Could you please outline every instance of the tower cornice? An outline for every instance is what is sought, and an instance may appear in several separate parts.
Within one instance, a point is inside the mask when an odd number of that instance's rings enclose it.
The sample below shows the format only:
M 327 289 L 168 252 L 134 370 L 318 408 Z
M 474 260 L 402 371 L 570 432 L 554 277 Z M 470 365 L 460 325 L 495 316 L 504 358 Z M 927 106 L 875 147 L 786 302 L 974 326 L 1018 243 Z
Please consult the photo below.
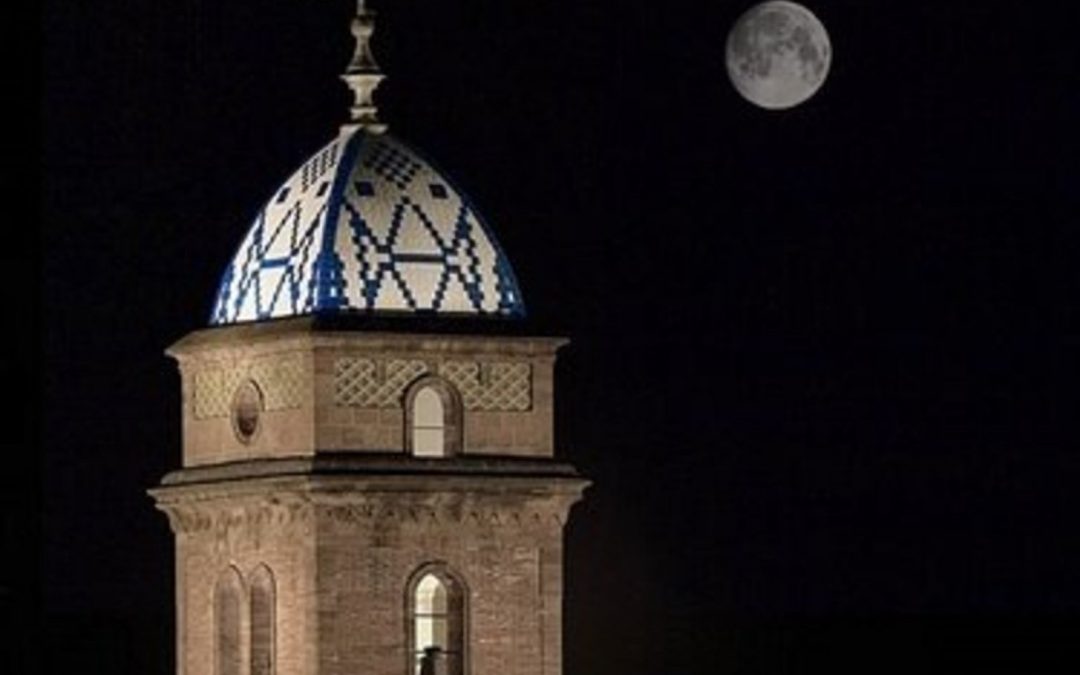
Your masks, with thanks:
M 351 523 L 382 521 L 508 527 L 562 527 L 573 504 L 579 501 L 590 482 L 565 463 L 504 458 L 470 458 L 418 463 L 415 459 L 384 457 L 340 457 L 266 460 L 184 469 L 167 474 L 160 486 L 147 491 L 169 518 L 175 532 L 189 532 L 262 523 L 284 524 L 320 518 Z

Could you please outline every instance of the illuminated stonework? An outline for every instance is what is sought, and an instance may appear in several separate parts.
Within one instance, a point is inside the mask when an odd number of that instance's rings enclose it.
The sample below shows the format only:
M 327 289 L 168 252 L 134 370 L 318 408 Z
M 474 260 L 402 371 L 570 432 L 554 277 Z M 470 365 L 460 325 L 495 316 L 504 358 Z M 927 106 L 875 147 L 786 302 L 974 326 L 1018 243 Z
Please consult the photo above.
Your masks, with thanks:
M 405 388 L 415 379 L 428 372 L 428 366 L 424 361 L 395 359 L 380 362 L 367 358 L 341 358 L 335 364 L 335 404 L 339 406 L 349 406 L 375 408 L 401 408 Z
M 306 375 L 302 359 L 296 355 L 283 358 L 260 358 L 236 365 L 210 363 L 193 373 L 194 416 L 199 419 L 226 417 L 229 413 L 231 399 L 240 383 L 248 379 L 253 380 L 263 394 L 265 410 L 281 410 L 299 407 L 302 403 L 304 394 L 303 388 Z
M 378 332 L 322 328 L 317 317 L 302 317 L 263 324 L 243 324 L 194 332 L 170 348 L 188 392 L 183 401 L 183 468 L 168 475 L 152 493 L 176 532 L 180 672 L 186 673 L 251 672 L 257 665 L 278 675 L 366 672 L 382 675 L 411 675 L 419 654 L 408 590 L 420 570 L 443 564 L 467 591 L 459 665 L 470 675 L 561 675 L 562 537 L 569 511 L 587 484 L 570 466 L 554 459 L 553 406 L 555 352 L 565 341 L 551 338 Z M 265 588 L 255 597 L 248 587 L 255 571 L 266 569 L 258 579 L 274 579 L 273 595 Z M 220 415 L 217 392 L 234 388 Z M 384 407 L 346 406 L 363 401 Z
M 167 350 L 179 366 L 182 386 L 182 466 L 149 492 L 172 526 L 175 544 L 178 675 L 562 675 L 563 535 L 569 513 L 589 483 L 556 457 L 553 429 L 555 358 L 563 338 L 522 336 L 509 329 L 525 309 L 508 261 L 468 200 L 423 157 L 389 135 L 377 117 L 372 92 L 382 77 L 369 51 L 373 17 L 361 1 L 353 27 L 358 47 L 344 77 L 356 96 L 348 124 L 272 195 L 225 271 L 208 328 L 190 333 Z
M 457 387 L 461 394 L 466 409 L 492 411 L 525 411 L 530 408 L 532 392 L 531 383 L 531 366 L 526 362 L 498 362 L 490 363 L 459 361 L 448 361 L 440 366 L 440 373 Z
M 531 366 L 526 362 L 487 362 L 450 360 L 438 365 L 438 373 L 458 388 L 466 409 L 488 411 L 527 411 L 531 406 L 532 389 Z M 342 358 L 335 363 L 335 403 L 340 406 L 375 408 L 401 408 L 405 388 L 419 376 L 433 371 L 425 361 L 393 359 L 381 362 L 366 358 Z

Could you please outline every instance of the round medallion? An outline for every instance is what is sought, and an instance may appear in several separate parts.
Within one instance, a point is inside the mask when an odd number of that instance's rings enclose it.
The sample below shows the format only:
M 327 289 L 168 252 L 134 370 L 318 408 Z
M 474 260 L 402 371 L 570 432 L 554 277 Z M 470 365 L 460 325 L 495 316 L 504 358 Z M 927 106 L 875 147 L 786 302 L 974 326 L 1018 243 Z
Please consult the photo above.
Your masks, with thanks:
M 238 387 L 234 395 L 232 405 L 232 421 L 234 430 L 239 440 L 244 443 L 250 443 L 259 429 L 260 416 L 263 409 L 263 398 L 262 393 L 254 381 L 248 379 Z

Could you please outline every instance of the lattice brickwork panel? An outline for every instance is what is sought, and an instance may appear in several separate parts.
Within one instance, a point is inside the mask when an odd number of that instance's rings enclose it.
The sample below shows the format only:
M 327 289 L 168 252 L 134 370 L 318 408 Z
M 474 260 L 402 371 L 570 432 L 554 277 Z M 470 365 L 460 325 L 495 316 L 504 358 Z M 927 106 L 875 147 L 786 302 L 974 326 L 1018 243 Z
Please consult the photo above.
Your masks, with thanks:
M 393 359 L 380 363 L 372 359 L 354 358 L 340 358 L 335 363 L 335 386 L 334 399 L 336 405 L 373 408 L 401 408 L 405 388 L 418 377 L 428 372 L 428 366 L 424 361 Z
M 476 411 L 526 411 L 531 408 L 532 381 L 530 364 L 517 362 L 482 363 L 473 361 L 448 361 L 440 365 L 439 374 L 456 387 L 461 394 L 465 409 Z M 365 358 L 341 358 L 335 364 L 335 405 L 342 406 L 377 408 L 401 408 L 407 386 L 430 370 L 424 361 L 395 359 L 382 362 Z
M 305 383 L 303 363 L 300 357 L 285 359 L 263 359 L 255 362 L 251 370 L 250 375 L 260 387 L 264 396 L 265 410 L 275 410 L 297 408 L 302 404 Z
M 231 397 L 240 381 L 242 374 L 238 369 L 213 368 L 196 372 L 194 379 L 194 412 L 196 419 L 203 419 L 227 416 Z
M 440 366 L 440 374 L 455 386 L 461 394 L 466 410 L 489 411 L 525 411 L 531 409 L 531 367 L 529 363 L 500 362 L 484 364 L 465 361 L 447 361 Z
M 278 357 L 257 359 L 245 365 L 233 368 L 207 368 L 196 373 L 194 377 L 194 411 L 196 419 L 204 419 L 228 416 L 233 395 L 241 382 L 249 378 L 254 380 L 263 394 L 265 409 L 269 411 L 300 407 L 303 401 L 305 376 L 303 360 L 299 356 L 283 358 Z

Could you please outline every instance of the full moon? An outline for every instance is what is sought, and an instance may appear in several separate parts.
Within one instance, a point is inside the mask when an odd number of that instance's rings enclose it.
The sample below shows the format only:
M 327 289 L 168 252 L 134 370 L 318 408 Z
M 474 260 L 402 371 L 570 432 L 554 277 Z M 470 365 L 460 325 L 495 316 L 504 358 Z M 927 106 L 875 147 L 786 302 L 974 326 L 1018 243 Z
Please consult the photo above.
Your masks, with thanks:
M 827 75 L 831 60 L 831 46 L 825 27 L 810 11 L 798 4 L 782 0 L 770 0 L 751 7 L 738 19 L 728 35 L 726 50 L 726 62 L 728 74 L 736 90 L 747 100 L 763 108 L 776 110 L 794 107 L 811 97 L 821 86 Z

